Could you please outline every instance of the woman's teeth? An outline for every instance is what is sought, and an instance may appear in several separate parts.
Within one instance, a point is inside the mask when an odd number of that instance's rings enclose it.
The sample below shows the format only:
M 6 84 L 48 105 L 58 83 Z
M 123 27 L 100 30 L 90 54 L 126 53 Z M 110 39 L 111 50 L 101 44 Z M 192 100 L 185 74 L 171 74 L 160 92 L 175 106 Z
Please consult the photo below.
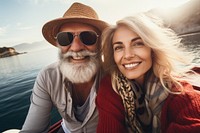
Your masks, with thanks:
M 124 65 L 124 67 L 129 69 L 134 67 L 138 65 L 140 63 L 131 63 L 133 64 L 128 64 Z

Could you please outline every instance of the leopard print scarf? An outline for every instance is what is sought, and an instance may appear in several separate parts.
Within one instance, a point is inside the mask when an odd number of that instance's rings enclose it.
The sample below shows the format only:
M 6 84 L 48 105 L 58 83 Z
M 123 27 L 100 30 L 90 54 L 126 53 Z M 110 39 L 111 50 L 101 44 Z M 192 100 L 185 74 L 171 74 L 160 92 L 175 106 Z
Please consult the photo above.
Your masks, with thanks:
M 153 75 L 150 76 L 150 78 L 146 79 L 146 83 L 144 87 L 145 88 L 140 87 L 135 81 L 130 81 L 120 73 L 116 76 L 117 78 L 117 86 L 116 88 L 118 92 L 122 99 L 124 106 L 126 114 L 126 120 L 129 127 L 130 125 L 131 132 L 138 133 L 142 133 L 148 131 L 146 130 L 151 130 L 151 132 L 156 133 L 160 132 L 160 119 L 161 109 L 164 102 L 168 95 L 168 93 L 162 86 L 158 79 Z M 143 89 L 146 88 L 146 90 Z
M 121 74 L 117 76 L 117 90 L 119 93 L 122 99 L 124 106 L 126 114 L 126 120 L 131 129 L 134 133 L 140 133 L 142 132 L 142 128 L 140 124 L 137 120 L 136 118 L 135 107 L 136 107 L 135 104 L 135 100 L 136 96 L 134 92 L 133 92 L 131 87 L 129 83 L 125 77 Z

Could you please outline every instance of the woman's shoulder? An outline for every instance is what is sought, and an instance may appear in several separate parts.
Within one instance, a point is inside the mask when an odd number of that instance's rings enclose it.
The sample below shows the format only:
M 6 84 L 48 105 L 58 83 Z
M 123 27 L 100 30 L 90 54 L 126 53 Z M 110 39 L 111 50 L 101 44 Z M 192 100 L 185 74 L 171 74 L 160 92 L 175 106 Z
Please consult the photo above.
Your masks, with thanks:
M 101 95 L 105 96 L 103 97 L 109 96 L 113 96 L 117 95 L 114 91 L 112 86 L 111 77 L 109 74 L 107 74 L 103 76 L 100 82 L 100 85 L 98 91 L 98 95 L 96 96 Z
M 200 91 L 199 91 L 195 89 L 194 88 L 191 84 L 187 83 L 182 83 L 183 87 L 183 90 L 181 90 L 180 94 L 169 94 L 169 95 L 166 101 L 169 104 L 173 104 L 171 105 L 176 104 L 174 105 L 179 104 L 188 104 L 194 101 L 197 101 L 197 105 L 198 103 L 200 106 Z M 182 103 L 181 101 L 186 101 Z
M 180 114 L 184 112 L 198 112 L 200 115 L 200 91 L 193 89 L 192 85 L 188 84 L 189 83 L 185 83 L 183 84 L 184 88 L 180 94 L 169 94 L 169 95 L 165 102 L 163 106 L 163 112 L 169 113 L 175 115 L 172 117 L 176 117 Z M 165 111 L 167 110 L 168 112 Z
M 109 100 L 106 102 L 110 101 L 108 102 L 113 101 L 120 101 L 121 103 L 121 99 L 120 97 L 114 90 L 112 86 L 111 80 L 111 76 L 108 74 L 102 77 L 98 91 L 97 97 L 97 101 L 100 100 L 100 101 Z
M 161 122 L 163 127 L 163 131 L 171 132 L 171 131 L 175 132 L 174 128 L 175 130 L 176 128 L 177 132 L 195 132 L 198 130 L 200 130 L 200 91 L 191 88 L 187 88 L 180 94 L 170 94 L 166 100 L 163 106 L 161 116 Z
M 199 80 L 200 82 L 200 66 L 196 66 L 191 69 L 198 74 L 199 74 L 199 75 L 197 75 L 195 83 L 193 86 L 193 87 L 195 90 L 199 90 L 200 92 L 200 85 Z

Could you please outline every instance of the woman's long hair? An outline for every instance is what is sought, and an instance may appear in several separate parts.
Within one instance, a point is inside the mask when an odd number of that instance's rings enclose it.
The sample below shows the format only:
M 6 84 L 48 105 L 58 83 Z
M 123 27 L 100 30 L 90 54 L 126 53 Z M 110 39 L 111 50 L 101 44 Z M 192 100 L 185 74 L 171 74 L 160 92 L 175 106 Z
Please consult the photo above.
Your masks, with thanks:
M 119 71 L 114 61 L 112 44 L 112 40 L 114 33 L 119 26 L 125 26 L 140 36 L 146 46 L 152 48 L 152 60 L 153 64 L 152 68 L 155 76 L 159 78 L 164 88 L 171 92 L 170 88 L 168 87 L 171 83 L 174 85 L 182 88 L 180 81 L 190 80 L 193 82 L 198 82 L 194 80 L 200 80 L 191 76 L 196 74 L 190 69 L 195 65 L 193 61 L 195 57 L 192 52 L 187 51 L 184 46 L 181 42 L 181 38 L 178 37 L 174 31 L 166 27 L 161 20 L 154 16 L 148 13 L 141 13 L 134 16 L 130 16 L 123 19 L 119 20 L 115 26 L 111 26 L 106 29 L 103 33 L 102 38 L 103 52 L 104 62 L 103 67 L 104 65 L 104 70 L 109 72 L 113 75 L 115 73 Z

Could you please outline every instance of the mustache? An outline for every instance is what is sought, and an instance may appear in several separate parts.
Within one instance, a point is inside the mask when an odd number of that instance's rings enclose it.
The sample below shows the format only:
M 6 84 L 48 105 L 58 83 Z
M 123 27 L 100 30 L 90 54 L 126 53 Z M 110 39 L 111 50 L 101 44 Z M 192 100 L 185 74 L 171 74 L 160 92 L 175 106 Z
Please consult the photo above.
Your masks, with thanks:
M 85 50 L 77 52 L 69 51 L 68 52 L 64 54 L 60 53 L 59 56 L 60 54 L 60 59 L 67 59 L 73 57 L 97 57 L 98 53 L 96 52 L 91 52 L 87 50 Z

